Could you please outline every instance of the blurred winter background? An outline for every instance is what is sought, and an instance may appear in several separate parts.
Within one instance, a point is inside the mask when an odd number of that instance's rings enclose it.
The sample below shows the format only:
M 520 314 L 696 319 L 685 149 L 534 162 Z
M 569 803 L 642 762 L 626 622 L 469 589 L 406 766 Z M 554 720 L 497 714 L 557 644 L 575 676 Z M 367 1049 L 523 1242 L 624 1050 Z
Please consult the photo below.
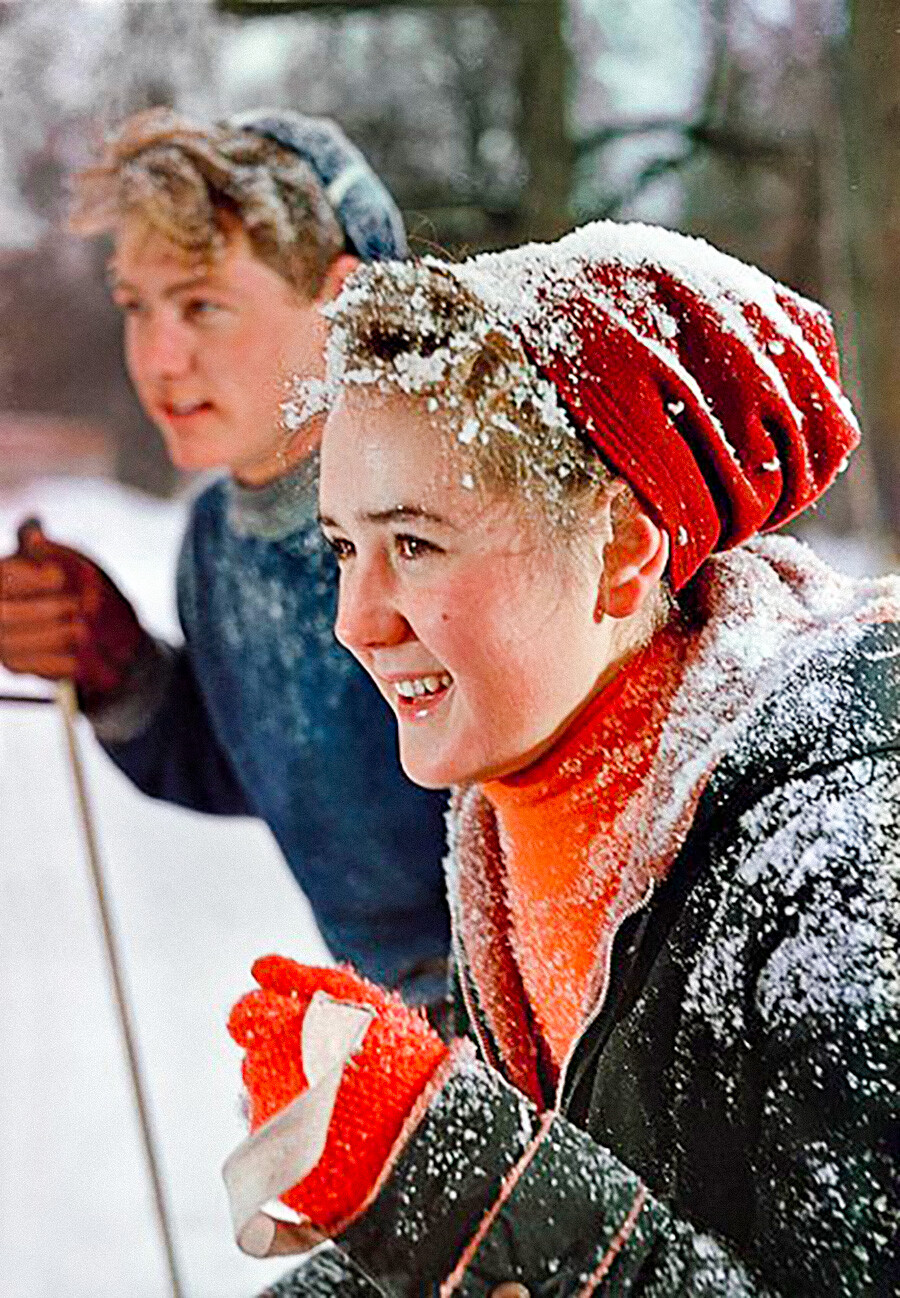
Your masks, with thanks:
M 165 103 L 205 117 L 275 103 L 337 116 L 387 178 L 405 209 L 415 248 L 470 250 L 552 235 L 593 216 L 647 219 L 703 236 L 829 304 L 839 324 L 846 380 L 866 427 L 864 449 L 804 533 L 836 565 L 861 573 L 896 567 L 900 517 L 900 336 L 893 319 L 900 292 L 900 42 L 896 0 L 522 0 L 350 3 L 241 0 L 0 0 L 0 548 L 12 548 L 18 519 L 39 512 L 50 534 L 87 548 L 115 574 L 156 630 L 175 635 L 172 572 L 191 484 L 173 474 L 122 373 L 118 320 L 105 298 L 103 249 L 64 232 L 65 175 L 86 158 L 105 125 L 140 107 Z M 0 1292 L 7 1298 L 163 1298 L 166 1288 L 78 830 L 58 715 L 47 705 L 0 704 Z M 250 822 L 215 821 L 151 803 L 133 791 L 81 734 L 189 1298 L 250 1296 L 284 1266 L 244 1260 L 232 1244 L 218 1167 L 241 1135 L 236 1053 L 222 1024 L 255 955 L 274 948 L 315 960 L 324 954 L 306 908 L 264 830 Z M 46 693 L 41 683 L 0 676 L 0 691 Z

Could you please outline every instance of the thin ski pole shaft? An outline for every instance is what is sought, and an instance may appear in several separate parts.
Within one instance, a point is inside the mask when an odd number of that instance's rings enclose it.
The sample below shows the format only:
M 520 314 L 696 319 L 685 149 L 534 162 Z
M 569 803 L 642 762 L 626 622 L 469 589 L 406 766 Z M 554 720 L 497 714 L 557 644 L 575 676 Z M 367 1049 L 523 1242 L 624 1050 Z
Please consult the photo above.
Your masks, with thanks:
M 37 695 L 0 693 L 0 704 L 54 705 L 57 701 L 53 695 Z
M 56 697 L 63 720 L 70 765 L 86 852 L 103 933 L 104 944 L 146 1160 L 153 1196 L 158 1226 L 165 1256 L 172 1298 L 186 1298 L 180 1277 L 171 1225 L 160 1172 L 160 1167 L 147 1102 L 136 1039 L 124 982 L 117 939 L 109 905 L 76 728 L 78 709 L 76 693 L 71 681 L 57 684 Z

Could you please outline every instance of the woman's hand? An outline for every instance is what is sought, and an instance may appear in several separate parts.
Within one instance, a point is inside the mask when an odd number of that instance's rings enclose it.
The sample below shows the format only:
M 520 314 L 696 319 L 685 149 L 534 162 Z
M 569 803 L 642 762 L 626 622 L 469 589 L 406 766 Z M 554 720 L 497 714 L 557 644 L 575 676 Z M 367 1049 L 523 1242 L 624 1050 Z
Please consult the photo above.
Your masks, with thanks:
M 233 1008 L 228 1025 L 232 1037 L 246 1051 L 242 1072 L 249 1098 L 251 1130 L 256 1130 L 308 1087 L 301 1051 L 301 1030 L 313 994 L 323 992 L 336 1000 L 373 1007 L 375 1015 L 359 1051 L 349 1060 L 340 1083 L 322 1157 L 305 1179 L 282 1196 L 283 1202 L 322 1229 L 334 1230 L 362 1210 L 387 1164 L 411 1112 L 449 1051 L 420 1012 L 409 1009 L 396 994 L 387 993 L 346 967 L 316 969 L 279 956 L 267 956 L 255 962 L 252 973 L 261 987 L 247 994 Z

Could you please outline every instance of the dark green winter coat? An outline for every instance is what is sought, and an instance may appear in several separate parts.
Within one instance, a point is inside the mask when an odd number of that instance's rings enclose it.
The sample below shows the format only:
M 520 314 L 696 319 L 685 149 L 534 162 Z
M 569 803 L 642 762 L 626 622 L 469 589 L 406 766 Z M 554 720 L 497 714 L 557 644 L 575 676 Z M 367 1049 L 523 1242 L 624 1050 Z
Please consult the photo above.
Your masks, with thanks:
M 535 1107 L 504 1078 L 505 1066 L 463 949 L 457 951 L 459 990 L 481 1058 L 463 1057 L 404 1148 L 374 1203 L 343 1235 L 270 1290 L 272 1296 L 487 1295 L 505 1282 L 518 1281 L 534 1296 L 779 1295 L 783 1298 L 892 1295 L 900 1291 L 897 1260 L 898 886 L 900 879 L 900 625 L 877 612 L 878 598 L 866 616 L 821 638 L 823 649 L 799 657 L 718 757 L 673 865 L 649 902 L 623 922 L 614 941 L 606 997 L 570 1055 L 558 1093 Z M 456 801 L 456 834 L 491 835 L 489 814 L 476 789 Z

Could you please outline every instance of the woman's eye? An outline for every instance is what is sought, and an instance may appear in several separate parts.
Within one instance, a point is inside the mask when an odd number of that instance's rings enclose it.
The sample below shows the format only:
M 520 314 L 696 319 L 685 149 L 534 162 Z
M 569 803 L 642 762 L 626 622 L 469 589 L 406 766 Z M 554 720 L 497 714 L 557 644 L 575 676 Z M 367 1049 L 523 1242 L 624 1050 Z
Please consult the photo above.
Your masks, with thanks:
M 113 300 L 114 304 L 119 311 L 125 315 L 136 315 L 140 313 L 142 309 L 142 303 L 136 299 L 114 298 Z
M 419 537 L 404 534 L 396 536 L 395 541 L 398 554 L 402 558 L 408 560 L 419 558 L 428 553 L 433 553 L 437 551 L 438 547 Z
M 325 536 L 326 543 L 336 558 L 339 564 L 352 556 L 353 552 L 353 548 L 352 543 L 343 538 Z

